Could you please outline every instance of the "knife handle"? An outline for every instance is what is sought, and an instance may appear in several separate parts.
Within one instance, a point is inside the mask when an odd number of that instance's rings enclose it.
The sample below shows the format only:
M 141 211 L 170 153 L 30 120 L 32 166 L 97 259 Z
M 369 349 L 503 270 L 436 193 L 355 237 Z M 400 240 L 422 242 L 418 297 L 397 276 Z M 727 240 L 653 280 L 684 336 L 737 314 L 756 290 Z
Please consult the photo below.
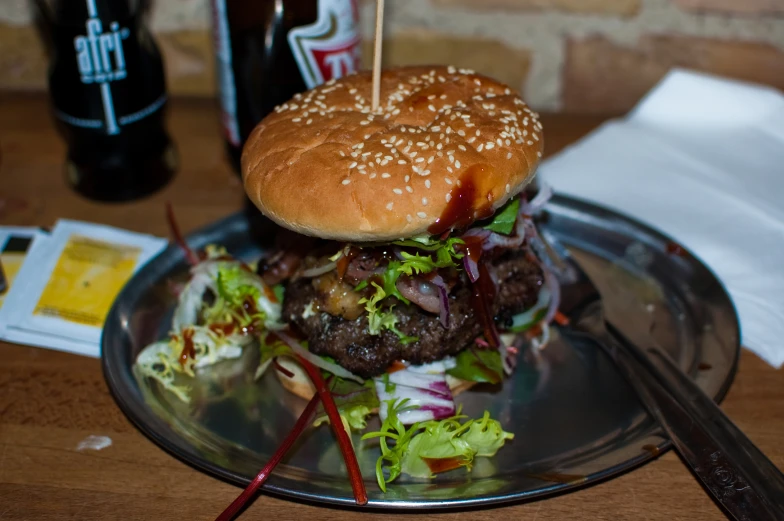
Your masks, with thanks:
M 761 520 L 784 520 L 784 476 L 762 452 L 746 437 L 705 393 L 671 361 L 667 361 L 660 355 L 662 371 L 642 350 L 624 338 L 617 330 L 608 324 L 609 335 L 605 339 L 611 355 L 630 383 L 638 392 L 649 411 L 659 422 L 680 454 L 714 497 L 735 519 L 752 521 Z

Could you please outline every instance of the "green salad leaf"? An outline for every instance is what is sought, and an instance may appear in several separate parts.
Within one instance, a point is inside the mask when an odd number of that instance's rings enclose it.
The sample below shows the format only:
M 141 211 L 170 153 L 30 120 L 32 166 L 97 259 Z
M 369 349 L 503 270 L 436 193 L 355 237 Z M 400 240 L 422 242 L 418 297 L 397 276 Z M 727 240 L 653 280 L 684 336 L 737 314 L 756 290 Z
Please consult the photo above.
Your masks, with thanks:
M 505 204 L 500 211 L 496 212 L 491 222 L 483 227 L 486 229 L 505 235 L 510 235 L 514 228 L 520 206 L 520 202 L 519 198 L 514 198 Z
M 382 288 L 386 296 L 394 297 L 407 305 L 410 301 L 404 297 L 399 291 L 396 286 L 396 283 L 402 273 L 401 266 L 401 262 L 397 261 L 391 261 L 387 266 L 385 271 L 381 276 Z M 370 284 L 370 279 L 366 279 L 358 284 L 355 288 L 355 291 L 360 291 L 365 288 Z
M 380 302 L 386 298 L 387 294 L 385 290 L 375 282 L 370 283 L 376 290 L 374 294 L 369 298 L 364 297 L 358 301 L 361 304 L 365 304 L 365 309 L 368 314 L 368 330 L 371 335 L 379 335 L 383 329 L 388 329 L 397 335 L 401 343 L 410 343 L 419 339 L 416 337 L 407 336 L 396 328 L 397 319 L 391 311 L 391 307 L 386 310 L 380 306 Z
M 513 439 L 514 435 L 503 430 L 500 423 L 496 420 L 491 419 L 488 411 L 485 411 L 482 418 L 467 422 L 468 429 L 461 434 L 460 438 L 464 440 L 472 449 L 476 451 L 474 457 L 491 457 L 495 455 L 500 448 L 502 448 L 506 440 Z
M 399 419 L 399 414 L 408 408 L 408 399 L 387 401 L 387 417 L 378 431 L 365 434 L 362 439 L 379 438 L 382 455 L 377 459 L 376 472 L 377 481 L 382 491 L 386 492 L 386 485 L 394 480 L 402 473 L 415 477 L 431 478 L 434 473 L 463 467 L 470 471 L 474 457 L 491 457 L 509 440 L 513 439 L 514 435 L 503 430 L 499 422 L 490 418 L 486 411 L 481 419 L 468 419 L 458 411 L 456 415 L 449 418 L 416 423 L 406 428 Z
M 503 367 L 499 351 L 495 349 L 465 349 L 455 357 L 457 366 L 448 370 L 446 374 L 468 381 L 496 384 L 502 381 L 503 377 Z
M 544 318 L 547 311 L 547 307 L 530 310 L 525 313 L 518 314 L 513 317 L 512 325 L 508 329 L 509 332 L 516 333 L 521 333 L 530 329 L 541 322 Z
M 277 300 L 277 302 L 282 303 L 284 299 L 285 289 L 282 283 L 281 283 L 274 285 L 272 288 L 274 294 Z
M 228 304 L 234 306 L 242 306 L 246 299 L 250 299 L 254 302 L 258 300 L 262 291 L 255 279 L 255 274 L 250 273 L 236 264 L 231 264 L 219 267 L 217 274 L 217 288 L 219 296 L 227 301 Z
M 330 391 L 340 414 L 351 429 L 361 431 L 367 427 L 367 416 L 378 410 L 379 402 L 374 384 L 372 379 L 366 379 L 364 383 L 360 383 L 338 377 L 333 377 L 329 385 Z M 328 418 L 322 404 L 318 405 L 314 426 L 328 422 Z

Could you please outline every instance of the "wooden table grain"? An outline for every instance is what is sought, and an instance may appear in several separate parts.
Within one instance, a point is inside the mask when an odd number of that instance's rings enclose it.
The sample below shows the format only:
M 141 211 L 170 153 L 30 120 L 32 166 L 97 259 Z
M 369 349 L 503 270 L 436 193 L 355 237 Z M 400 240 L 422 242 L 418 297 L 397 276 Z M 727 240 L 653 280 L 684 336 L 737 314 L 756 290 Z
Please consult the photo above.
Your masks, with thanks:
M 117 408 L 104 382 L 98 360 L 48 350 L 0 343 L 0 520 L 148 520 L 213 519 L 241 490 L 205 475 L 170 456 L 138 432 Z M 62 172 L 64 144 L 54 130 L 45 99 L 37 95 L 0 93 L 0 224 L 51 226 L 58 217 L 105 223 L 147 233 L 165 236 L 164 202 L 172 201 L 184 231 L 193 230 L 241 208 L 243 200 L 242 188 L 224 158 L 215 104 L 208 100 L 176 100 L 171 104 L 169 126 L 180 153 L 181 166 L 175 181 L 158 194 L 140 202 L 110 205 L 90 202 L 74 194 L 64 183 Z M 523 519 L 540 521 L 579 518 L 585 520 L 712 520 L 724 517 L 673 451 L 668 452 L 649 464 L 611 480 L 572 493 L 528 503 L 464 513 L 434 513 L 429 515 L 371 514 L 307 505 L 261 495 L 239 519 L 338 519 L 345 521 L 364 519 Z M 784 430 L 784 375 L 744 350 L 737 377 L 721 407 L 779 467 L 784 466 L 784 452 L 781 441 Z M 592 116 L 544 115 L 547 154 L 563 148 L 600 124 L 603 118 Z M 89 435 L 109 436 L 113 445 L 100 451 L 76 451 L 77 444 Z

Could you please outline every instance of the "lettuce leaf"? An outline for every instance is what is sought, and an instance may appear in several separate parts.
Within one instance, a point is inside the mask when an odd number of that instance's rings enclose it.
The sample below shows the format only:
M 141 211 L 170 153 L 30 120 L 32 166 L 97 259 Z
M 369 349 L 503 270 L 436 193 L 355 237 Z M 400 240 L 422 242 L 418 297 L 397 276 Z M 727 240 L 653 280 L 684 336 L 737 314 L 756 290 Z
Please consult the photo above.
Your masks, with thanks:
M 380 303 L 387 295 L 386 291 L 375 282 L 371 282 L 371 285 L 376 288 L 375 293 L 369 298 L 364 297 L 358 301 L 361 304 L 365 304 L 365 309 L 368 314 L 368 330 L 371 335 L 379 335 L 383 329 L 388 329 L 397 335 L 401 343 L 409 343 L 418 340 L 418 338 L 407 336 L 396 328 L 397 320 L 395 315 L 391 312 L 391 308 L 385 310 L 381 308 Z
M 376 476 L 380 489 L 385 492 L 387 483 L 392 482 L 402 473 L 415 477 L 430 478 L 434 473 L 464 467 L 470 471 L 474 457 L 492 457 L 509 440 L 513 439 L 514 435 L 503 430 L 499 422 L 490 418 L 487 410 L 481 419 L 469 419 L 461 423 L 467 417 L 458 412 L 455 416 L 438 421 L 434 420 L 413 424 L 407 430 L 399 418 L 399 414 L 407 408 L 407 400 L 396 401 L 391 399 L 388 403 L 388 414 L 379 431 L 365 434 L 361 439 L 379 438 L 381 453 L 376 465 Z
M 503 367 L 499 351 L 494 349 L 466 349 L 458 354 L 455 358 L 457 364 L 454 368 L 447 370 L 447 374 L 468 381 L 496 384 L 502 381 L 503 377 Z
M 463 440 L 475 451 L 475 457 L 491 457 L 495 455 L 500 448 L 502 448 L 506 440 L 513 439 L 514 435 L 503 430 L 499 422 L 490 418 L 489 412 L 485 411 L 482 418 L 468 423 L 468 429 L 459 437 Z
M 378 410 L 379 402 L 373 382 L 370 378 L 362 384 L 335 376 L 330 382 L 329 388 L 340 414 L 353 430 L 364 430 L 367 426 L 367 416 Z M 315 426 L 328 422 L 328 418 L 321 402 L 317 408 Z
M 510 235 L 514 228 L 520 206 L 520 202 L 519 198 L 515 198 L 503 205 L 502 209 L 496 212 L 491 222 L 482 228 L 504 235 Z

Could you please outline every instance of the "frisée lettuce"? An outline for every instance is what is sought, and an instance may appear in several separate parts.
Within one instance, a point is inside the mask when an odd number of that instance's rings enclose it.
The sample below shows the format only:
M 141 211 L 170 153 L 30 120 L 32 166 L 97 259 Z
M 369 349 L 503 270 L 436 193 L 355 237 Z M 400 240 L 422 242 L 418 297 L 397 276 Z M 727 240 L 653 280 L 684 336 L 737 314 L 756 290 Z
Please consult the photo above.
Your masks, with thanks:
M 396 401 L 390 400 L 386 419 L 378 431 L 365 434 L 362 439 L 378 438 L 382 454 L 376 462 L 376 475 L 378 484 L 382 491 L 386 492 L 386 485 L 394 480 L 401 474 L 422 478 L 430 478 L 437 473 L 462 467 L 470 471 L 474 457 L 492 457 L 509 440 L 513 439 L 514 435 L 503 430 L 499 422 L 491 418 L 486 411 L 481 419 L 467 419 L 459 410 L 456 415 L 439 421 L 433 420 L 413 424 L 407 428 L 399 418 L 399 414 L 407 409 L 407 400 Z

